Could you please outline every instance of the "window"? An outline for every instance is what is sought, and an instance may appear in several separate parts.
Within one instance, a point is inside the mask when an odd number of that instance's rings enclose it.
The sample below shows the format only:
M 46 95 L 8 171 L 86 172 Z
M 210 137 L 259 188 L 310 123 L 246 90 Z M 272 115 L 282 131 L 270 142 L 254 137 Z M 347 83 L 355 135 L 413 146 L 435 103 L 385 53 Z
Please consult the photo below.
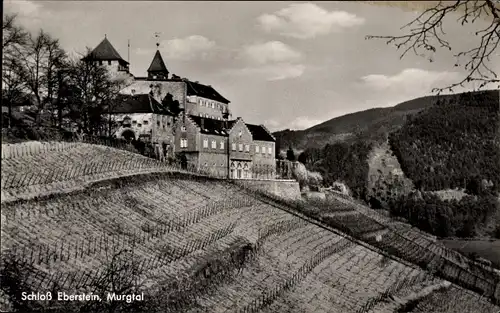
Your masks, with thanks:
M 214 119 L 214 116 L 211 116 L 211 119 Z
M 216 141 L 214 140 L 212 140 L 212 145 L 211 143 L 212 149 L 216 149 Z
M 201 106 L 203 103 L 201 99 L 198 100 L 200 101 L 198 101 Z
M 160 120 L 157 121 L 157 125 L 159 128 L 160 124 Z
M 180 140 L 180 144 L 181 148 L 187 148 L 188 145 L 187 140 L 188 139 L 183 138 Z
M 132 124 L 137 124 L 137 122 L 138 121 L 134 120 L 133 119 Z
M 184 126 L 182 126 L 181 129 L 182 132 L 185 132 L 186 131 L 186 127 Z
M 255 152 L 258 153 L 259 153 L 259 146 L 255 146 Z
M 208 118 L 209 118 L 209 114 L 206 114 L 205 117 Z
M 99 65 L 103 65 L 103 61 L 101 59 L 99 62 Z
M 199 113 L 199 116 L 202 117 L 203 117 L 203 113 Z
M 242 135 L 242 131 L 240 130 L 238 134 L 238 135 L 241 139 Z
M 139 123 L 138 122 L 137 127 L 141 127 L 143 125 Z
M 220 149 L 223 150 L 224 148 L 224 141 L 221 141 L 220 144 Z
M 214 108 L 215 108 L 215 105 L 212 101 L 211 107 Z
M 243 150 L 243 144 L 240 143 L 239 146 L 239 151 L 242 152 Z
M 235 151 L 236 151 L 236 143 L 233 143 L 232 146 L 232 150 Z
M 144 125 L 148 125 L 149 122 L 146 120 L 144 121 L 143 122 Z
M 272 150 L 271 147 L 268 147 L 268 154 L 272 155 L 270 154 L 272 154 Z
M 203 146 L 204 148 L 208 148 L 208 139 L 204 139 L 203 142 Z
M 263 155 L 264 154 L 265 154 L 266 151 L 265 146 L 262 146 L 262 151 L 261 149 Z
M 108 65 L 111 65 L 112 63 L 112 61 L 110 60 L 108 60 Z
M 247 143 L 245 146 L 245 152 L 249 152 L 250 151 L 250 147 Z

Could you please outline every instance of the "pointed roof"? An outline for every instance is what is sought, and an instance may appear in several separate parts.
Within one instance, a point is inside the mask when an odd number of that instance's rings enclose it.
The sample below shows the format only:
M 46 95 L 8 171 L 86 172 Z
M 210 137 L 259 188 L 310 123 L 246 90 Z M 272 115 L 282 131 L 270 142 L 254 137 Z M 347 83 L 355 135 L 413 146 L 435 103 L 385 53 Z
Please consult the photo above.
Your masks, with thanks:
M 87 59 L 98 60 L 119 60 L 127 63 L 128 65 L 128 62 L 123 59 L 117 51 L 112 45 L 106 37 L 101 41 L 101 43 L 85 58 Z
M 165 64 L 159 51 L 160 50 L 157 50 L 152 61 L 152 62 L 147 71 L 150 72 L 168 72 L 167 68 Z

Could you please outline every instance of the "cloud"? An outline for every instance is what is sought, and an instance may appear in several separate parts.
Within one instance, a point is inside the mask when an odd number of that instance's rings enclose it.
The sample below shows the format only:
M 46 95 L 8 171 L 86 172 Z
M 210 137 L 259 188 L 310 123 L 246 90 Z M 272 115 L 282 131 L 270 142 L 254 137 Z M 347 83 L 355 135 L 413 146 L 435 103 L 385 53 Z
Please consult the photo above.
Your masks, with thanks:
M 302 76 L 305 70 L 305 66 L 301 64 L 281 63 L 275 64 L 269 64 L 261 66 L 253 67 L 244 67 L 246 68 L 228 70 L 227 72 L 232 75 L 241 76 L 250 76 L 269 81 L 275 81 L 287 79 L 296 78 Z
M 259 64 L 263 64 L 277 62 L 293 62 L 298 60 L 303 56 L 300 52 L 295 50 L 289 46 L 279 41 L 269 41 L 269 42 L 257 44 L 249 45 L 243 47 L 241 54 L 243 58 L 251 62 Z
M 328 11 L 312 3 L 305 3 L 301 4 L 292 4 L 287 7 L 275 12 L 272 14 L 264 14 L 258 17 L 258 25 L 267 32 L 276 32 L 282 35 L 302 39 L 311 38 L 322 35 L 345 28 L 348 28 L 364 24 L 364 19 L 353 14 L 343 11 Z
M 278 121 L 274 119 L 269 119 L 264 121 L 264 125 L 271 131 L 275 131 L 287 129 L 294 130 L 303 130 L 319 124 L 323 122 L 323 120 L 313 119 L 306 116 L 302 116 L 294 119 L 295 120 L 285 122 L 283 123 Z
M 361 80 L 365 86 L 375 91 L 385 91 L 383 92 L 397 91 L 401 93 L 418 94 L 427 94 L 435 87 L 445 86 L 452 82 L 460 79 L 460 73 L 443 71 L 443 72 L 430 71 L 414 68 L 408 68 L 395 75 L 390 76 L 379 74 L 373 74 L 362 77 Z
M 295 119 L 290 123 L 289 124 L 288 128 L 295 130 L 303 130 L 319 124 L 323 122 L 322 120 L 313 119 L 303 116 L 304 117 L 299 117 Z
M 203 36 L 197 35 L 193 35 L 183 38 L 177 38 L 163 41 L 160 45 L 163 54 L 169 59 L 175 59 L 188 60 L 196 58 L 204 58 L 208 57 L 209 53 L 216 47 L 215 41 L 210 40 Z M 146 54 L 146 49 L 142 49 L 142 50 L 137 52 L 140 54 Z M 148 53 L 152 53 L 149 50 Z
M 40 4 L 33 1 L 21 0 L 8 0 L 4 2 L 4 7 L 8 13 L 17 13 L 20 18 L 27 17 L 36 17 L 39 13 L 41 8 Z

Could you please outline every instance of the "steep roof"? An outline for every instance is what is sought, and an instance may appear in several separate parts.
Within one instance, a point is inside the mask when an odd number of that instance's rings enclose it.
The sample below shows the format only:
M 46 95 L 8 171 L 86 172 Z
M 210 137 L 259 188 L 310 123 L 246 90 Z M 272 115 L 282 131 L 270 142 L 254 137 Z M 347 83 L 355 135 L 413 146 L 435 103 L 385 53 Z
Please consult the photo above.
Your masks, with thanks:
M 184 80 L 187 84 L 187 95 L 190 96 L 198 96 L 209 99 L 227 104 L 231 102 L 225 98 L 216 91 L 213 87 L 204 85 L 196 82 L 188 81 L 190 80 Z
M 123 59 L 117 51 L 112 45 L 106 37 L 105 37 L 97 47 L 86 57 L 83 59 L 102 60 L 118 60 L 124 62 L 128 64 L 128 62 Z
M 262 141 L 270 141 L 275 142 L 275 138 L 270 134 L 264 126 L 260 125 L 246 124 L 247 127 L 251 133 L 253 138 L 253 140 Z
M 223 136 L 227 136 L 229 131 L 236 121 L 226 121 L 208 118 L 198 116 L 194 115 L 188 115 L 189 118 L 201 129 L 201 133 L 205 134 L 209 134 Z
M 138 94 L 134 95 L 119 95 L 115 101 L 116 105 L 114 107 L 110 112 L 116 114 L 148 113 L 152 113 L 169 115 L 173 115 L 156 100 L 148 94 Z
M 157 50 L 151 63 L 147 71 L 150 72 L 168 72 L 167 68 L 165 64 L 159 51 L 160 50 Z

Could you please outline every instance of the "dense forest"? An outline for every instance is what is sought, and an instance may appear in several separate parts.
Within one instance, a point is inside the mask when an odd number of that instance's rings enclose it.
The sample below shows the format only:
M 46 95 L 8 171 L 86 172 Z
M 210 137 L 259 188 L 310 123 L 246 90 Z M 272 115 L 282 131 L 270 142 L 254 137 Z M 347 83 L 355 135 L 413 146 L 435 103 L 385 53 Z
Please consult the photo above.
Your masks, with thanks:
M 323 149 L 312 148 L 304 150 L 299 156 L 298 161 L 305 164 L 307 168 L 321 173 L 323 178 L 323 183 L 328 186 L 331 186 L 333 182 L 338 181 L 345 183 L 351 191 L 353 196 L 359 198 L 364 198 L 366 187 L 366 180 L 368 173 L 368 166 L 367 157 L 372 147 L 371 143 L 359 140 L 353 143 L 340 142 L 342 143 L 327 144 Z
M 368 156 L 375 142 L 358 135 L 354 142 L 342 142 L 326 145 L 322 148 L 308 148 L 299 155 L 298 161 L 305 164 L 307 168 L 322 173 L 324 186 L 330 186 L 335 181 L 343 182 L 349 187 L 354 197 L 364 200 L 374 209 L 389 209 L 392 215 L 402 217 L 421 229 L 440 237 L 455 236 L 459 237 L 490 236 L 500 238 L 500 212 L 498 198 L 500 184 L 499 111 L 499 91 L 487 91 L 478 93 L 467 93 L 442 97 L 432 106 L 414 115 L 408 115 L 406 122 L 401 128 L 389 134 L 389 143 L 406 176 L 412 180 L 416 190 L 412 192 L 392 192 L 398 185 L 398 181 L 386 181 L 379 185 L 391 191 L 383 199 L 377 196 L 382 194 L 382 190 L 367 190 L 367 183 L 369 166 Z M 467 195 L 461 199 L 443 200 L 431 191 L 450 189 L 463 188 Z
M 426 191 L 459 188 L 466 188 L 474 194 L 478 194 L 484 188 L 488 188 L 498 192 L 500 185 L 500 150 L 495 143 L 499 126 L 498 99 L 490 99 L 495 93 L 486 92 L 474 94 L 468 93 L 462 94 L 454 100 L 443 101 L 425 111 L 410 118 L 404 127 L 388 136 L 391 147 L 398 159 L 405 174 L 414 182 L 417 189 Z
M 498 203 L 495 196 L 488 195 L 480 197 L 472 196 L 466 196 L 459 201 L 454 199 L 442 201 L 437 195 L 424 192 L 422 193 L 417 191 L 406 196 L 402 196 L 398 199 L 389 201 L 391 214 L 405 218 L 413 225 L 421 229 L 437 236 L 444 237 L 454 236 L 459 237 L 473 237 L 484 232 L 481 230 L 486 227 L 490 220 L 494 218 L 498 208 Z M 493 235 L 500 239 L 500 224 L 497 224 L 496 231 Z

